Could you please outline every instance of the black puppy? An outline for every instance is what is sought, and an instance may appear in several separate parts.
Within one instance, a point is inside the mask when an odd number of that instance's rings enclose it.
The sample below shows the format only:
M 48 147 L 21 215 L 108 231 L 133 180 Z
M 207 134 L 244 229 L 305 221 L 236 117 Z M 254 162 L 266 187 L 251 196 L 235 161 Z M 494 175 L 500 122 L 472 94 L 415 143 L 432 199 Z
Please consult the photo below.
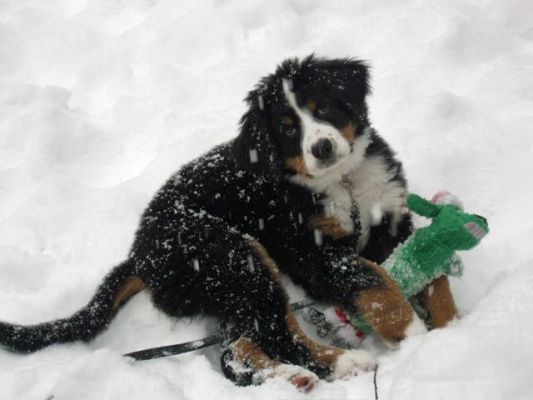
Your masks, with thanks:
M 158 191 L 143 215 L 128 259 L 110 272 L 88 305 L 69 318 L 31 326 L 0 323 L 0 343 L 14 351 L 31 352 L 55 343 L 91 339 L 106 327 L 122 304 L 141 289 L 148 289 L 156 307 L 173 317 L 201 314 L 215 316 L 236 326 L 241 335 L 224 354 L 222 360 L 224 373 L 239 384 L 257 383 L 271 376 L 284 376 L 303 391 L 311 388 L 319 377 L 334 379 L 372 368 L 374 361 L 367 352 L 356 350 L 344 350 L 321 345 L 306 337 L 288 308 L 287 296 L 279 280 L 280 270 L 287 274 L 314 299 L 363 313 L 370 324 L 388 343 L 395 343 L 411 334 L 422 332 L 426 329 L 399 290 L 378 265 L 364 259 L 380 262 L 411 232 L 410 216 L 403 212 L 406 187 L 401 166 L 386 143 L 370 126 L 365 98 L 369 91 L 368 68 L 363 62 L 350 59 L 328 60 L 310 56 L 303 60 L 291 59 L 281 64 L 275 73 L 263 79 L 246 99 L 249 109 L 242 118 L 240 135 L 184 166 Z

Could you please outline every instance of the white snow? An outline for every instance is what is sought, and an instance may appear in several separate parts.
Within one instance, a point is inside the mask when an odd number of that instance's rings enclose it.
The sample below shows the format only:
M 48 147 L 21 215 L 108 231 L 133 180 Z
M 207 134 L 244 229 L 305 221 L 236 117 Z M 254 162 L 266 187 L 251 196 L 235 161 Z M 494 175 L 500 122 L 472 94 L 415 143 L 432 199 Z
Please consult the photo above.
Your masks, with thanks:
M 368 339 L 361 346 L 375 353 L 380 365 L 378 379 L 380 399 L 533 399 L 530 381 L 533 373 L 533 218 L 529 215 L 533 202 L 533 77 L 533 3 L 529 0 L 360 1 L 276 0 L 271 1 L 117 0 L 16 0 L 0 2 L 0 319 L 29 324 L 68 315 L 85 304 L 106 272 L 125 257 L 141 212 L 157 188 L 182 164 L 235 134 L 238 120 L 246 108 L 241 100 L 261 76 L 270 73 L 282 58 L 316 53 L 327 56 L 357 56 L 371 61 L 374 93 L 370 100 L 371 118 L 376 129 L 392 144 L 403 160 L 412 190 L 429 198 L 442 188 L 460 196 L 466 210 L 485 215 L 492 231 L 475 250 L 461 254 L 466 268 L 463 278 L 451 281 L 462 318 L 447 328 L 409 339 L 393 352 Z M 119 357 L 124 352 L 202 338 L 214 330 L 212 322 L 203 320 L 172 321 L 152 307 L 146 294 L 139 294 L 125 307 L 105 333 L 89 345 L 77 343 L 52 347 L 31 355 L 17 355 L 0 350 L 0 399 L 141 399 L 273 399 L 282 398 L 373 399 L 372 373 L 330 383 L 321 381 L 310 395 L 301 394 L 289 383 L 276 379 L 257 387 L 238 388 L 220 374 L 216 350 L 139 363 Z

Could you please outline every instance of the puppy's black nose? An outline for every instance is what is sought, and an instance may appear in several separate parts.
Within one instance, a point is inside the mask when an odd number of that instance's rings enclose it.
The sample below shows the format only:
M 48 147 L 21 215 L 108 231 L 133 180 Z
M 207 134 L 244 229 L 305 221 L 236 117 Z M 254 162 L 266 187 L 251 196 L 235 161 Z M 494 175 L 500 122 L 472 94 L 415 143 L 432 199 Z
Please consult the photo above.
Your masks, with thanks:
M 333 152 L 333 145 L 330 139 L 322 138 L 317 141 L 311 148 L 311 152 L 313 156 L 320 160 L 327 160 L 332 158 Z

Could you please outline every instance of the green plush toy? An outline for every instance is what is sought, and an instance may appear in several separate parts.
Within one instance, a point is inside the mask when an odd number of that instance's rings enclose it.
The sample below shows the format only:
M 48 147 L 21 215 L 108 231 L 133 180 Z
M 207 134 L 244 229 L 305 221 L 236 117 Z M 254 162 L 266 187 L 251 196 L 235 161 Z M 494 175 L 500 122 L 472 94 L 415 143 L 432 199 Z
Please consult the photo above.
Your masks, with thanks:
M 460 204 L 456 198 L 447 192 L 439 192 L 431 202 L 415 194 L 408 194 L 407 205 L 410 210 L 419 215 L 433 219 L 429 226 L 417 229 L 406 241 L 399 245 L 382 265 L 396 282 L 404 295 L 409 298 L 419 293 L 434 280 L 443 275 L 461 276 L 463 271 L 463 265 L 456 253 L 457 250 L 469 250 L 476 246 L 489 231 L 486 219 L 481 216 L 464 212 Z M 348 321 L 366 335 L 372 330 L 360 315 L 348 316 Z

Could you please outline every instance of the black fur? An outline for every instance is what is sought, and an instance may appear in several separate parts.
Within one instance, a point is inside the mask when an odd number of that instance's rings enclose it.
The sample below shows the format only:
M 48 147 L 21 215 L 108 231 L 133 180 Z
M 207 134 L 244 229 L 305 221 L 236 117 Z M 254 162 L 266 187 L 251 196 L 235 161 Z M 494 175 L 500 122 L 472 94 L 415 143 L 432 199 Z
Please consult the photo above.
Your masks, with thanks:
M 127 278 L 134 274 L 134 264 L 130 261 L 126 261 L 113 269 L 106 277 L 89 303 L 70 317 L 49 322 L 30 326 L 23 326 L 0 322 L 0 342 L 10 350 L 20 352 L 33 352 L 55 343 L 64 343 L 79 340 L 87 341 L 93 338 L 107 327 L 114 314 L 112 307 L 118 290 L 123 286 Z
M 113 313 L 111 306 L 115 295 L 128 276 L 138 276 L 144 281 L 156 306 L 170 316 L 179 317 L 200 314 L 215 316 L 236 326 L 242 334 L 254 340 L 272 357 L 308 367 L 323 376 L 327 372 L 311 359 L 306 348 L 289 331 L 286 323 L 287 295 L 272 272 L 250 244 L 252 238 L 262 244 L 280 268 L 317 300 L 353 309 L 354 299 L 360 291 L 382 284 L 380 278 L 371 270 L 360 264 L 356 252 L 357 234 L 337 240 L 324 236 L 322 244 L 317 245 L 313 231 L 306 224 L 309 217 L 322 213 L 322 193 L 314 193 L 283 178 L 291 173 L 283 163 L 284 159 L 298 154 L 297 139 L 283 137 L 277 125 L 278 116 L 288 112 L 281 85 L 282 78 L 291 80 L 300 102 L 311 93 L 334 106 L 331 123 L 340 125 L 353 121 L 361 130 L 369 125 L 365 97 L 369 91 L 368 69 L 363 62 L 352 60 L 324 60 L 312 56 L 302 60 L 286 60 L 274 74 L 265 78 L 247 97 L 249 109 L 241 121 L 241 131 L 236 139 L 216 147 L 206 154 L 184 166 L 158 191 L 142 216 L 128 260 L 108 276 L 89 305 L 70 318 L 28 327 L 0 323 L 0 342 L 11 350 L 34 351 L 47 345 L 75 340 L 89 340 L 108 325 Z M 391 235 L 386 222 L 374 229 L 366 251 L 371 258 L 382 260 L 384 249 L 394 247 L 410 229 L 410 220 L 406 217 L 397 236 Z M 367 152 L 383 154 L 387 163 L 398 170 L 395 178 L 405 184 L 401 167 L 386 144 L 377 135 Z

